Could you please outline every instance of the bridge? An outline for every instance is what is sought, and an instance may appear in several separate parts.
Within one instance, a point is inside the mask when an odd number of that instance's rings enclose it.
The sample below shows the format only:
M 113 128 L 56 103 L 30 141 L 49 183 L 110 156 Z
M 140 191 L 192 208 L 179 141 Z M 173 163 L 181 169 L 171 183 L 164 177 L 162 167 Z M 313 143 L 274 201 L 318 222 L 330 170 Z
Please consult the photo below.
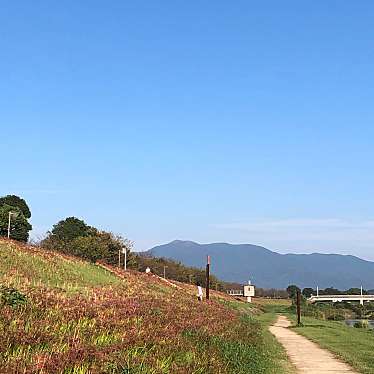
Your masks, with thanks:
M 244 292 L 243 288 L 242 290 L 238 290 L 232 289 L 231 290 L 227 290 L 227 293 L 232 296 L 244 296 Z
M 336 302 L 349 301 L 347 302 L 354 301 L 359 301 L 362 306 L 366 300 L 366 302 L 373 301 L 374 301 L 374 295 L 362 295 L 364 294 L 356 295 L 320 295 L 316 294 L 318 295 L 313 295 L 307 300 L 312 303 L 319 302 L 325 302 L 327 301 L 335 303 Z

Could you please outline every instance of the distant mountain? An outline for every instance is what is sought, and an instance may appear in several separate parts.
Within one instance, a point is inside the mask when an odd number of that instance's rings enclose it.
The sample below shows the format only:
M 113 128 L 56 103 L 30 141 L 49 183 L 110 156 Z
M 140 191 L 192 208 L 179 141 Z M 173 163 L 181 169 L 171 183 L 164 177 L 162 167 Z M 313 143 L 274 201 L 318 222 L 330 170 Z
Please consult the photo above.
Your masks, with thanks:
M 319 286 L 320 288 L 333 287 L 340 289 L 346 289 L 362 286 L 366 289 L 374 289 L 374 262 L 367 261 L 351 255 L 325 254 L 314 253 L 310 254 L 280 254 L 260 246 L 245 244 L 236 245 L 224 243 L 200 244 L 190 241 L 176 240 L 170 243 L 152 248 L 149 252 L 153 256 L 173 259 L 190 266 L 204 267 L 206 263 L 206 255 L 210 255 L 212 273 L 224 281 L 246 283 L 249 279 L 259 287 L 270 288 L 284 288 L 291 284 L 296 284 L 301 288 Z

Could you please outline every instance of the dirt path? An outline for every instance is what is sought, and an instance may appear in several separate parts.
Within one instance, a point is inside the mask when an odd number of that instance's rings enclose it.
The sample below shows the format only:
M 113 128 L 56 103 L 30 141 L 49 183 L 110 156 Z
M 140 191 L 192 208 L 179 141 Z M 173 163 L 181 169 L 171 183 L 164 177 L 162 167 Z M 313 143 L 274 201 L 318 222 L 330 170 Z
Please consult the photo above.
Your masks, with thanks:
M 310 374 L 330 374 L 337 373 L 342 374 L 346 373 L 357 374 L 354 370 L 344 363 L 335 358 L 331 353 L 321 348 L 316 344 L 304 337 L 287 328 L 290 324 L 289 320 L 283 316 L 279 316 L 275 324 L 269 328 L 271 332 L 284 347 L 291 361 L 294 365 L 299 373 Z

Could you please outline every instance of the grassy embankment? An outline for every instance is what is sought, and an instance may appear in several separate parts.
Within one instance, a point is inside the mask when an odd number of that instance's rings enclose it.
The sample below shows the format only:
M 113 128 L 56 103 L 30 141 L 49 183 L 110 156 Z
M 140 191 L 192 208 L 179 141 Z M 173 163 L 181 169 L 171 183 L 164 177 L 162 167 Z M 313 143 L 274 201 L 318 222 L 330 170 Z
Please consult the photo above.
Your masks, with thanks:
M 292 329 L 299 334 L 304 336 L 313 341 L 323 348 L 332 352 L 335 356 L 348 363 L 361 373 L 374 374 L 374 358 L 373 354 L 374 348 L 374 334 L 373 330 L 363 329 L 358 329 L 346 326 L 344 321 L 331 321 L 304 316 L 302 316 L 302 326 L 298 327 L 296 325 L 297 320 L 294 313 L 290 313 L 289 304 L 280 305 L 273 304 L 269 304 L 268 311 L 272 313 L 276 312 L 287 316 L 293 323 Z M 322 307 L 321 311 L 325 311 L 326 307 Z
M 213 301 L 200 303 L 196 300 L 194 287 L 184 284 L 174 287 L 155 277 L 132 271 L 115 275 L 95 265 L 72 258 L 26 246 L 0 241 L 0 336 L 0 373 L 69 373 L 74 374 L 97 373 L 154 373 L 288 373 L 288 365 L 283 351 L 267 331 L 266 326 L 274 316 L 267 314 L 261 315 L 259 308 L 240 305 L 221 294 L 213 292 Z

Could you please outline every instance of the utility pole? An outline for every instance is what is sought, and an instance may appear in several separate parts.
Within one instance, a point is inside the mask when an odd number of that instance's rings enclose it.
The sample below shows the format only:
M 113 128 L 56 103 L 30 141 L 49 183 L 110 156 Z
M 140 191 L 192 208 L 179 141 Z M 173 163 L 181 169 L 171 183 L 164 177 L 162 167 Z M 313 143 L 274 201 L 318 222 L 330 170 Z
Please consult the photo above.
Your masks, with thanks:
M 301 297 L 300 291 L 298 288 L 297 293 L 297 322 L 298 320 L 297 324 L 300 325 L 301 321 L 301 307 L 300 309 Z
M 206 273 L 206 300 L 209 300 L 210 280 L 210 257 L 208 254 L 207 258 Z

